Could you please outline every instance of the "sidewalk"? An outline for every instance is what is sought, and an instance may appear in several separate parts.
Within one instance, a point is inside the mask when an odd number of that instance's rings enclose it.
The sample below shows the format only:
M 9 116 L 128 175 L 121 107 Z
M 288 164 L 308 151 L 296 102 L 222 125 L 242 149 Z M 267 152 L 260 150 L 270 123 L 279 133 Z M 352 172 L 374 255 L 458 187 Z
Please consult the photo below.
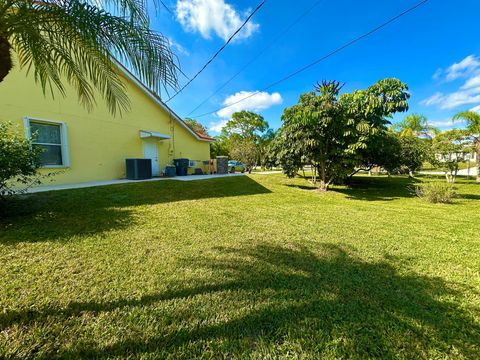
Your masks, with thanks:
M 228 177 L 241 176 L 245 174 L 237 173 L 232 174 L 212 175 L 193 175 L 172 177 L 172 178 L 161 177 L 143 180 L 133 180 L 123 179 L 102 181 L 88 182 L 68 184 L 56 185 L 46 185 L 28 189 L 27 193 L 36 193 L 41 192 L 74 189 L 120 184 L 134 183 L 154 181 L 165 181 L 169 180 L 188 181 L 204 180 Z
M 476 176 L 477 174 L 477 169 L 473 167 L 469 169 L 471 170 L 469 172 L 468 169 L 462 169 L 458 171 L 457 175 L 460 176 Z M 418 173 L 422 174 L 427 175 L 445 175 L 445 172 L 443 171 L 421 171 Z
M 252 172 L 251 175 L 265 175 L 276 174 L 280 174 L 283 172 L 280 170 L 275 170 L 271 171 L 266 171 L 256 172 Z

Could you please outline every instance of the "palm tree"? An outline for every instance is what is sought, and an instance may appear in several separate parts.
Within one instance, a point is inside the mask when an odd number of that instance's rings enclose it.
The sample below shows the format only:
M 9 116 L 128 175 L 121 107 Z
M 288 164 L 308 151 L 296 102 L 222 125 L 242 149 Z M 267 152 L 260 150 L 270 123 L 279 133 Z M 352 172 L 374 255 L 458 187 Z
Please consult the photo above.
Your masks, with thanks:
M 99 92 L 106 102 L 111 112 L 128 109 L 129 101 L 116 65 L 117 60 L 131 70 L 150 88 L 160 94 L 162 88 L 177 87 L 177 67 L 167 38 L 149 28 L 149 20 L 146 0 L 0 0 L 0 84 L 18 60 L 19 67 L 33 72 L 34 78 L 43 88 L 44 94 L 47 90 L 53 94 L 54 87 L 65 97 L 66 84 L 73 86 L 81 103 L 90 110 L 95 103 L 95 91 Z
M 431 139 L 435 135 L 439 133 L 439 130 L 435 127 L 428 124 L 428 120 L 424 115 L 416 114 L 406 115 L 403 121 L 393 126 L 394 130 L 398 131 L 401 136 L 413 136 L 418 137 L 422 136 Z
M 465 111 L 457 114 L 453 117 L 453 121 L 460 120 L 464 120 L 467 125 L 467 129 L 471 138 L 472 138 L 476 155 L 476 159 L 477 173 L 476 181 L 480 183 L 480 116 L 477 112 L 471 111 Z

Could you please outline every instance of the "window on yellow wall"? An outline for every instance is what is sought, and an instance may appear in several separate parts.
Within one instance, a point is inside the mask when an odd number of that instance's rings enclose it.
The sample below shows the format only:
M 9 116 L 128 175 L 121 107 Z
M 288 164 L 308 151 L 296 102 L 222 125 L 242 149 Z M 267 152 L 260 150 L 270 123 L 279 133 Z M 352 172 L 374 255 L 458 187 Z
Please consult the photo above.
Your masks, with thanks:
M 42 167 L 49 167 L 53 168 L 58 167 L 65 167 L 69 166 L 67 141 L 66 124 L 62 122 L 26 118 L 25 123 L 28 137 L 32 138 L 32 144 L 42 150 L 40 157 L 40 163 Z

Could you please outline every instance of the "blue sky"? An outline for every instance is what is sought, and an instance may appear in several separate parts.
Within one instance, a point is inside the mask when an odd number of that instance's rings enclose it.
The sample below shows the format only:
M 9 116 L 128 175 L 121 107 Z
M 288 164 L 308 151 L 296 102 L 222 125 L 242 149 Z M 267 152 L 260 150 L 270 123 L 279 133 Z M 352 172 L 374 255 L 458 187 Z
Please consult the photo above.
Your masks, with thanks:
M 451 1 L 447 0 L 430 0 L 426 4 L 375 34 L 348 48 L 307 71 L 269 90 L 264 94 L 254 96 L 237 107 L 197 119 L 209 128 L 214 136 L 233 111 L 243 108 L 260 112 L 274 129 L 280 127 L 282 110 L 297 103 L 300 94 L 311 90 L 317 81 L 334 79 L 345 83 L 344 92 L 364 88 L 385 77 L 397 77 L 408 84 L 411 92 L 410 111 L 425 114 L 431 123 L 442 128 L 451 128 L 450 118 L 460 110 L 480 109 L 480 2 L 476 0 Z M 195 112 L 193 116 L 215 110 L 232 101 L 262 88 L 335 49 L 415 4 L 420 0 L 323 0 L 306 16 L 279 39 L 261 56 L 228 85 Z M 173 50 L 177 55 L 183 71 L 190 76 L 194 75 L 255 7 L 259 0 L 163 0 L 173 12 L 161 11 L 153 15 L 152 27 L 171 39 Z M 298 17 L 318 0 L 268 0 L 244 30 L 190 86 L 169 103 L 180 116 L 184 117 L 275 39 Z M 393 121 L 399 121 L 405 114 L 398 114 Z M 184 84 L 187 80 L 180 75 L 180 84 Z

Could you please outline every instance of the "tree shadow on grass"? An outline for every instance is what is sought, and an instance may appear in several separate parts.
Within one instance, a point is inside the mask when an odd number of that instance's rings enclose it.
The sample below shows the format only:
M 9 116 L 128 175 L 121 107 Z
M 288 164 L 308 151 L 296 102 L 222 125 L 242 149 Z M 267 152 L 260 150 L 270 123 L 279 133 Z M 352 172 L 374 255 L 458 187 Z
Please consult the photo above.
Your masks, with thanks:
M 331 186 L 329 191 L 344 194 L 349 199 L 367 201 L 391 201 L 397 199 L 414 197 L 414 185 L 420 182 L 419 180 L 405 177 L 376 177 L 356 176 L 349 180 L 346 186 Z M 295 188 L 303 190 L 312 191 L 319 189 L 310 183 L 313 177 L 307 176 L 298 176 L 309 182 L 305 184 L 286 184 L 287 187 Z
M 135 221 L 131 207 L 146 205 L 154 205 L 175 202 L 206 199 L 246 196 L 271 193 L 269 190 L 247 176 L 194 181 L 158 181 L 105 186 L 88 188 L 56 191 L 19 196 L 6 203 L 0 211 L 0 243 L 11 244 L 22 242 L 35 242 L 47 240 L 67 240 L 74 236 L 100 234 L 112 230 L 119 230 L 133 225 Z
M 457 196 L 462 199 L 473 200 L 480 200 L 480 194 L 464 194 L 462 193 Z
M 415 185 L 419 183 L 419 180 L 405 177 L 368 177 L 355 177 L 348 183 L 348 187 L 344 188 L 333 188 L 332 191 L 344 194 L 349 199 L 367 201 L 390 201 L 402 198 L 410 198 L 415 196 L 414 191 Z
M 292 184 L 288 184 L 285 186 L 292 188 L 294 188 L 302 190 L 306 190 L 313 191 L 318 189 L 319 188 L 312 185 L 306 185 Z
M 95 345 L 93 338 L 89 343 L 79 342 L 68 348 L 51 348 L 52 352 L 64 358 L 126 356 L 138 357 L 150 353 L 160 357 L 186 353 L 193 357 L 209 350 L 211 355 L 220 357 L 224 354 L 241 357 L 247 356 L 256 350 L 279 351 L 272 357 L 286 355 L 281 349 L 281 344 L 297 344 L 294 349 L 306 357 L 326 356 L 362 358 L 427 357 L 475 357 L 480 352 L 480 325 L 467 310 L 446 299 L 462 297 L 462 292 L 449 287 L 442 279 L 398 272 L 394 258 L 378 262 L 367 262 L 338 246 L 326 244 L 313 248 L 260 245 L 245 249 L 218 248 L 213 256 L 184 259 L 180 266 L 207 270 L 211 277 L 198 279 L 198 286 L 190 288 L 181 288 L 181 283 L 175 285 L 176 291 L 145 296 L 137 300 L 124 300 L 102 303 L 72 303 L 65 309 L 45 309 L 36 313 L 22 312 L 5 313 L 0 318 L 4 328 L 16 323 L 27 329 L 30 324 L 38 324 L 53 318 L 58 322 L 90 311 L 93 317 L 102 312 L 125 307 L 137 307 L 147 316 L 150 305 L 166 300 L 176 299 L 175 303 L 193 300 L 189 314 L 191 326 L 179 323 L 177 327 L 167 326 L 157 334 L 145 337 L 128 337 L 106 346 Z M 210 307 L 210 296 L 228 296 L 226 307 L 221 307 L 214 321 L 199 321 L 195 307 Z M 176 314 L 170 303 L 168 309 L 175 324 Z M 242 306 L 244 311 L 236 313 Z M 129 327 L 128 321 L 122 327 Z

